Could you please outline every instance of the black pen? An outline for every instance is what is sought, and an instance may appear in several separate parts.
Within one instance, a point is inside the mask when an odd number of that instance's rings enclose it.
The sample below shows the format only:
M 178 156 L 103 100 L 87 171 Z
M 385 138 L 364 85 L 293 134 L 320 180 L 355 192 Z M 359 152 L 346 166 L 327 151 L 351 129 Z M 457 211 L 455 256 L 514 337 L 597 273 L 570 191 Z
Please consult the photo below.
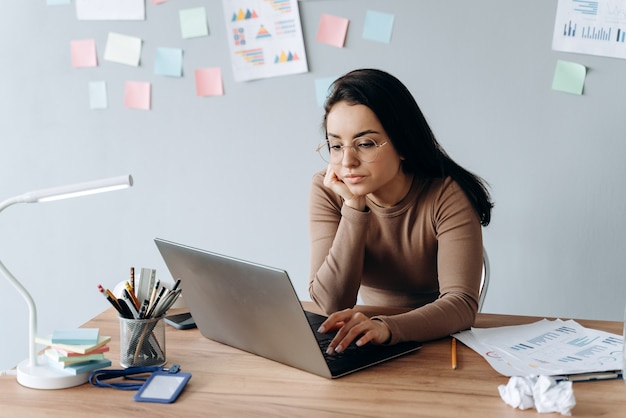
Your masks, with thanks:
M 155 311 L 158 304 L 166 290 L 166 288 L 162 287 L 154 301 L 151 306 L 146 316 L 149 318 L 153 315 Z
M 612 380 L 622 378 L 622 370 L 612 370 L 614 371 L 596 372 L 584 373 L 568 375 L 554 376 L 553 377 L 557 382 L 564 381 L 578 382 L 587 381 Z
M 138 312 L 136 308 L 132 298 L 130 295 L 129 291 L 125 288 L 123 290 L 123 296 L 126 302 L 126 303 L 130 310 L 132 314 L 132 318 L 138 319 Z
M 143 303 L 141 306 L 139 313 L 139 317 L 140 319 L 144 319 L 145 317 L 148 305 L 148 301 L 146 300 L 145 299 Z
M 120 307 L 122 312 L 122 316 L 127 319 L 134 319 L 134 315 L 128 304 L 125 300 L 121 299 L 117 299 L 117 301 Z

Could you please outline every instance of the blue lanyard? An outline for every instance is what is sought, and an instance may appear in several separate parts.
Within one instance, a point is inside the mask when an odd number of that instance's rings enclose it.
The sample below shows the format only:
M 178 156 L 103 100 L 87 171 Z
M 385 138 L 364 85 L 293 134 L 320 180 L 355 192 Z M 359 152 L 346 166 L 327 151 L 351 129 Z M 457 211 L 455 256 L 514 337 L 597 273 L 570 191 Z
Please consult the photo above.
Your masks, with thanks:
M 173 374 L 181 370 L 179 364 L 175 364 L 167 370 L 161 366 L 137 367 L 132 367 L 120 370 L 112 369 L 103 369 L 92 372 L 89 377 L 89 381 L 93 386 L 100 387 L 105 387 L 123 390 L 137 390 L 142 387 L 147 378 L 154 372 L 163 370 Z M 110 383 L 105 381 L 116 378 L 133 381 L 131 382 L 118 381 Z

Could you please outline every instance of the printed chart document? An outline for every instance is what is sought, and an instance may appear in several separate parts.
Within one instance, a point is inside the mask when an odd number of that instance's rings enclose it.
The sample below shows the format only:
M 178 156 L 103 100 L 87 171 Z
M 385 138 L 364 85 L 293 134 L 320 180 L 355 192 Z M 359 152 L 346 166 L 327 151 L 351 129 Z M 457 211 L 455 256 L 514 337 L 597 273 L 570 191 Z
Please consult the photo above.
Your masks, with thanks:
M 556 13 L 556 17 L 553 35 L 553 50 L 626 59 L 626 0 L 559 0 Z
M 556 376 L 622 370 L 623 336 L 583 327 L 574 320 L 550 320 L 544 319 L 531 324 L 490 328 L 475 328 L 452 335 L 484 357 L 497 372 L 506 376 L 518 376 L 541 375 Z
M 223 0 L 223 6 L 232 66 L 235 81 L 244 81 L 307 72 L 308 69 L 297 0 Z

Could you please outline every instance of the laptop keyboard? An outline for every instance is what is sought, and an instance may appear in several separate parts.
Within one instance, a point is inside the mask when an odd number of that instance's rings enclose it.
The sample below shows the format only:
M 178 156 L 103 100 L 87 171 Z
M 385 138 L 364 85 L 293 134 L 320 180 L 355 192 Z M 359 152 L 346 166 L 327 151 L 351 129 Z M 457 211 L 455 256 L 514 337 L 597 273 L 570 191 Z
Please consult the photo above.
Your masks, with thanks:
M 386 346 L 367 344 L 358 348 L 354 341 L 345 349 L 340 353 L 327 354 L 326 350 L 336 333 L 323 334 L 316 332 L 320 325 L 326 320 L 325 316 L 319 315 L 311 312 L 305 311 L 307 319 L 312 329 L 324 356 L 327 364 L 333 376 L 339 376 L 349 372 L 357 370 L 406 353 L 421 347 L 421 344 L 416 342 L 407 342 L 396 344 L 392 346 Z
M 314 334 L 327 362 L 333 362 L 339 360 L 344 359 L 346 355 L 350 356 L 351 353 L 359 350 L 355 343 L 353 342 L 340 353 L 336 353 L 328 354 L 326 351 L 330 343 L 336 334 L 337 333 L 320 333 L 317 331 L 319 327 L 326 319 L 326 317 L 305 310 L 305 312 L 309 323 Z M 362 350 L 367 348 L 367 346 L 359 348 Z

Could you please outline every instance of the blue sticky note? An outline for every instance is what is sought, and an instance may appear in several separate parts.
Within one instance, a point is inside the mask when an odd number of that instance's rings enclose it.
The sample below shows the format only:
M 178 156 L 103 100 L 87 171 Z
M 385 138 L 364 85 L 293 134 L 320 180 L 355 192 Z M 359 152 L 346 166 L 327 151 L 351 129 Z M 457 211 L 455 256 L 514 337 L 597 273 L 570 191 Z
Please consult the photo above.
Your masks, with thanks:
M 75 329 L 57 329 L 53 331 L 51 339 L 52 344 L 66 344 L 75 345 L 94 344 L 98 342 L 99 332 L 99 328 L 77 328 Z
M 106 81 L 93 81 L 89 83 L 89 93 L 90 109 L 106 109 L 108 105 L 107 95 L 106 88 Z
M 48 365 L 64 371 L 69 374 L 74 375 L 78 375 L 84 373 L 93 371 L 99 369 L 106 368 L 112 365 L 111 360 L 104 358 L 106 359 L 92 360 L 86 361 L 84 362 L 71 364 L 64 367 L 62 363 L 51 361 L 48 362 Z
M 379 42 L 390 43 L 394 22 L 394 15 L 392 14 L 368 10 L 366 14 L 364 25 L 363 33 L 362 37 L 365 39 Z
M 323 107 L 325 101 L 329 95 L 331 91 L 330 89 L 333 82 L 339 77 L 328 77 L 326 78 L 319 78 L 315 80 L 315 85 L 317 104 L 319 107 Z
M 50 6 L 59 5 L 67 5 L 71 4 L 71 1 L 69 0 L 46 0 L 46 4 Z
M 168 48 L 157 48 L 156 53 L 154 69 L 154 73 L 158 75 L 177 77 L 182 77 L 182 65 L 183 53 L 182 49 Z

